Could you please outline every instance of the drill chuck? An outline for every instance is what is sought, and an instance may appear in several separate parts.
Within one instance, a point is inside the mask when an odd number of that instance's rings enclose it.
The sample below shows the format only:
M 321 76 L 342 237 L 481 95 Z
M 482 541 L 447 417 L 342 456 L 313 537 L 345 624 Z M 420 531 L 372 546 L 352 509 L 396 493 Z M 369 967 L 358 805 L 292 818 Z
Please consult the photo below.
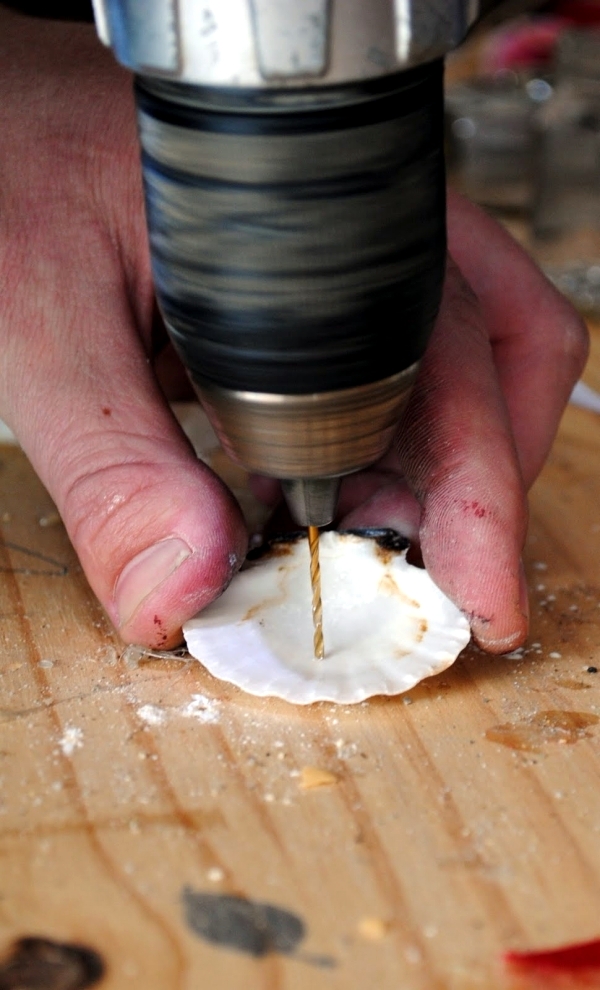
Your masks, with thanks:
M 445 199 L 442 142 L 442 63 L 438 61 L 408 71 L 356 84 L 297 90 L 227 90 L 139 78 L 136 84 L 147 211 L 154 277 L 160 307 L 175 345 L 227 451 L 246 468 L 283 479 L 330 479 L 370 465 L 386 451 L 439 309 L 445 257 Z

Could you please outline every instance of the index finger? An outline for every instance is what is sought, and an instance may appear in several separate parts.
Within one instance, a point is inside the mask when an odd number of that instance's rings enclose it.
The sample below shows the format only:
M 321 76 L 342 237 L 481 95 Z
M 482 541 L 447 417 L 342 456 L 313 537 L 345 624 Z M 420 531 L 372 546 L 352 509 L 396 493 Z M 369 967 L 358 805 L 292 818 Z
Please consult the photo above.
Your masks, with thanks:
M 585 324 L 570 304 L 549 282 L 534 262 L 503 228 L 481 210 L 453 191 L 448 192 L 448 233 L 449 251 L 477 296 L 492 343 L 498 376 L 508 411 L 524 481 L 527 488 L 533 483 L 549 452 L 562 414 L 574 384 L 580 375 L 587 359 L 589 343 Z

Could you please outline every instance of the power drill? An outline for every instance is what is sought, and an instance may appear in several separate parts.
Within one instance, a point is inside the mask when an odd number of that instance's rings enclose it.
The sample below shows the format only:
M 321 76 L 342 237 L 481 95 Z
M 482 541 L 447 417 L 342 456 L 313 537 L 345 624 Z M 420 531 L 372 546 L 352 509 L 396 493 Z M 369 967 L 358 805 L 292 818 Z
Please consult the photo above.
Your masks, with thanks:
M 443 55 L 460 41 L 480 12 L 477 0 L 93 0 L 98 33 L 122 64 L 134 71 L 147 216 L 156 294 L 165 324 L 226 452 L 247 470 L 280 479 L 293 518 L 300 525 L 324 527 L 334 519 L 341 477 L 374 464 L 388 449 L 440 307 L 446 246 L 443 141 Z

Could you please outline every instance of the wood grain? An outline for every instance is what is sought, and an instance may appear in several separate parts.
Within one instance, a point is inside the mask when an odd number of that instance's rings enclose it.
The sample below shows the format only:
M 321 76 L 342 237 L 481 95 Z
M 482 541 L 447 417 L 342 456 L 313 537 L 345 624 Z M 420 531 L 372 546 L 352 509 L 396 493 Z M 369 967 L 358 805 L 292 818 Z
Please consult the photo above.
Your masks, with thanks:
M 389 990 L 492 990 L 506 986 L 498 959 L 506 948 L 539 948 L 600 936 L 600 729 L 589 724 L 567 741 L 550 717 L 548 732 L 530 735 L 531 749 L 514 749 L 485 737 L 497 726 L 515 725 L 525 738 L 539 712 L 600 714 L 600 675 L 586 669 L 600 664 L 600 420 L 591 413 L 569 408 L 548 466 L 534 490 L 526 562 L 532 600 L 532 634 L 524 656 L 493 658 L 469 647 L 455 667 L 400 698 L 341 708 L 322 703 L 307 709 L 251 698 L 205 675 L 199 665 L 155 659 L 130 665 L 87 585 L 60 523 L 52 523 L 52 505 L 20 451 L 0 449 L 0 954 L 20 937 L 34 935 L 95 948 L 105 962 L 104 990 L 197 990 L 198 986 L 219 990 L 351 990 L 371 986 Z M 235 895 L 291 912 L 306 925 L 305 937 L 294 951 L 254 955 L 210 942 L 193 930 L 185 910 L 195 893 Z M 302 768 L 317 767 L 334 775 L 326 786 L 302 787 Z M 600 389 L 600 333 L 597 329 L 587 381 Z

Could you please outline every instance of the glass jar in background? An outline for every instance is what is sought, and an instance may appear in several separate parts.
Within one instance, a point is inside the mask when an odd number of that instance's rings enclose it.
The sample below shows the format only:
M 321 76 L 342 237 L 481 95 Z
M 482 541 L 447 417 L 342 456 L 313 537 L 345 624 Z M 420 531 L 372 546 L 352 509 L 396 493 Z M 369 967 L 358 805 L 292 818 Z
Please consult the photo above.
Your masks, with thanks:
M 535 257 L 558 287 L 583 311 L 600 312 L 600 30 L 578 30 L 564 31 L 558 42 L 552 95 L 535 117 L 538 145 L 537 179 L 535 185 L 531 246 Z
M 494 76 L 478 78 L 451 88 L 446 93 L 446 126 L 449 172 L 453 185 L 475 202 L 497 211 L 530 213 L 536 198 L 537 148 L 534 120 L 540 105 L 552 96 L 552 87 L 545 78 L 522 79 L 513 72 L 505 72 Z

